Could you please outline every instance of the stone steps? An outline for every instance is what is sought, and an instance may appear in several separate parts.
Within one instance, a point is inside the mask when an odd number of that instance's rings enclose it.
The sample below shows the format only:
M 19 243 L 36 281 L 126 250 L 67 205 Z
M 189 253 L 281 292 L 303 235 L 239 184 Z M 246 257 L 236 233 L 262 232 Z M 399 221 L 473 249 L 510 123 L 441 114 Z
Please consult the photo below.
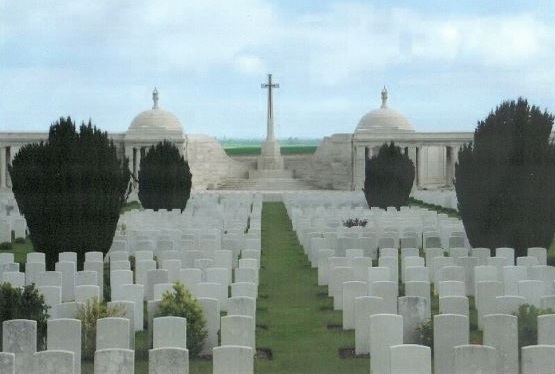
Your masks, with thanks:
M 286 178 L 262 178 L 258 179 L 234 178 L 229 178 L 221 182 L 217 187 L 218 190 L 252 190 L 267 191 L 296 190 L 312 190 L 319 189 L 300 179 Z

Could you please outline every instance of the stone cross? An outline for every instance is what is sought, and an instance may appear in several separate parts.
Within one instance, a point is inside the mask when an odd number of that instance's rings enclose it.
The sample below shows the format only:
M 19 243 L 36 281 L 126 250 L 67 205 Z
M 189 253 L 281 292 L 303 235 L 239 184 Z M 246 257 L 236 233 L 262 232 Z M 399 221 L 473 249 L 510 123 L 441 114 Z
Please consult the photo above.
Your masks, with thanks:
M 268 90 L 267 116 L 267 140 L 274 140 L 275 137 L 274 134 L 273 107 L 273 103 L 272 88 L 279 88 L 279 84 L 275 83 L 272 83 L 272 74 L 268 74 L 268 83 L 261 84 L 261 88 L 267 88 Z

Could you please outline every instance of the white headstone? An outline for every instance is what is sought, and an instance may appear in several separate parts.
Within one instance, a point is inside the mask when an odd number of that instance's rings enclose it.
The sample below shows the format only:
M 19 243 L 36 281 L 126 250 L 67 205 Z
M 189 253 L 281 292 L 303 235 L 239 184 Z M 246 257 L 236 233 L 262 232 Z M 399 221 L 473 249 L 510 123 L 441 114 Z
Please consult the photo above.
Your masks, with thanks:
M 96 285 L 84 285 L 80 286 L 76 286 L 75 289 L 75 301 L 77 302 L 81 302 L 85 303 L 89 300 L 91 300 L 95 298 L 99 299 L 100 291 L 98 286 Z
M 471 374 L 494 373 L 496 372 L 496 366 L 497 356 L 495 348 L 483 345 L 474 345 L 467 344 L 454 347 L 454 373 L 459 374 Z
M 519 374 L 518 349 L 518 322 L 516 316 L 504 314 L 492 314 L 484 316 L 483 344 L 495 348 L 496 352 L 497 374 Z
M 134 351 L 127 349 L 97 349 L 95 353 L 94 364 L 94 374 L 134 374 Z
M 468 344 L 469 336 L 469 321 L 468 317 L 462 315 L 448 314 L 440 314 L 434 316 L 433 322 L 434 362 L 434 373 L 455 373 L 455 360 L 454 347 L 459 345 Z
M 81 321 L 76 319 L 62 318 L 60 319 L 52 319 L 47 321 L 47 346 L 48 350 L 63 350 L 73 352 L 74 356 L 74 374 L 80 374 L 81 370 Z
M 403 330 L 404 342 L 410 344 L 416 344 L 418 341 L 416 328 L 430 317 L 428 313 L 430 307 L 428 304 L 428 299 L 415 296 L 398 297 L 398 314 L 403 317 Z
M 187 349 L 177 348 L 157 348 L 149 350 L 149 374 L 189 374 L 189 353 Z
M 496 297 L 501 296 L 503 292 L 503 288 L 501 283 L 494 281 L 482 281 L 477 283 L 477 292 L 475 301 L 478 317 L 478 325 L 479 329 L 482 329 L 483 323 L 483 316 L 488 314 L 492 314 L 496 312 L 497 305 L 497 301 Z
M 157 265 L 155 260 L 142 260 L 135 263 L 135 283 L 140 285 L 146 286 L 147 282 L 147 275 L 148 271 L 155 270 Z
M 523 280 L 518 282 L 518 295 L 526 298 L 527 302 L 533 305 L 537 308 L 541 308 L 541 297 L 544 295 L 545 283 L 541 281 L 537 280 Z
M 555 345 L 555 314 L 547 314 L 543 315 L 539 315 L 537 319 L 538 345 Z
M 531 257 L 535 257 L 538 261 L 538 265 L 547 265 L 547 249 L 542 247 L 531 247 L 527 249 L 527 255 Z
M 79 271 L 76 273 L 75 282 L 75 286 L 90 285 L 94 285 L 98 286 L 97 272 L 89 270 L 85 270 L 83 271 Z
M 367 296 L 368 291 L 368 287 L 366 282 L 353 281 L 343 282 L 343 299 L 342 304 L 343 316 L 343 330 L 355 329 L 354 304 L 355 298 L 363 296 Z
M 44 272 L 46 271 L 46 266 L 44 262 L 27 262 L 25 268 L 25 279 L 26 285 L 29 285 L 34 283 L 37 284 L 39 283 L 39 275 Z
M 379 314 L 383 314 L 384 312 L 382 302 L 383 304 L 383 299 L 379 297 L 371 296 L 356 297 L 354 302 L 355 334 L 355 353 L 358 355 L 370 353 L 370 339 L 369 335 L 370 331 L 370 315 Z
M 255 349 L 255 331 L 252 317 L 233 315 L 229 315 L 221 318 L 221 346 L 230 345 L 237 345 L 249 347 Z
M 145 296 L 146 300 L 154 300 L 154 285 L 162 283 L 168 283 L 169 279 L 169 275 L 167 270 L 160 269 L 151 270 L 147 271 L 146 283 L 145 288 Z
M 375 314 L 370 317 L 370 359 L 370 373 L 390 373 L 390 347 L 396 345 L 403 344 L 403 317 L 395 314 Z
M 390 346 L 390 374 L 405 374 L 409 373 L 414 374 L 432 374 L 431 355 L 431 351 L 430 347 L 413 344 L 403 344 L 399 345 Z
M 187 349 L 187 319 L 180 317 L 174 317 L 169 316 L 165 317 L 153 318 L 153 348 L 176 348 Z
M 384 267 L 389 268 L 390 272 L 390 278 L 389 280 L 397 283 L 399 279 L 398 269 L 399 265 L 398 257 L 390 256 L 380 256 L 378 262 L 378 266 L 380 267 Z
M 106 318 L 101 318 L 97 320 L 96 350 L 115 349 L 131 349 L 131 345 L 129 333 L 130 327 L 129 319 L 116 317 L 108 317 Z
M 62 302 L 75 301 L 75 284 L 76 262 L 62 261 L 55 264 L 56 271 L 62 272 Z
M 133 272 L 130 270 L 115 270 L 110 272 L 110 282 L 111 300 L 121 300 L 123 296 L 122 286 L 129 284 L 133 284 Z
M 522 374 L 532 374 L 555 373 L 555 345 L 532 345 L 530 346 L 522 347 L 521 352 L 521 360 Z
M 503 269 L 503 277 L 504 291 L 504 295 L 510 295 L 514 296 L 518 295 L 518 281 L 529 279 L 527 277 L 527 268 L 524 266 L 505 266 Z
M 215 347 L 213 351 L 213 374 L 254 374 L 254 351 L 252 348 L 245 346 L 229 345 L 227 346 Z
M 220 329 L 220 313 L 219 300 L 212 298 L 199 298 L 197 299 L 200 304 L 203 311 L 203 315 L 206 321 L 207 336 L 204 342 L 201 354 L 208 354 L 212 353 L 212 349 L 218 346 L 218 336 Z
M 4 352 L 0 352 L 0 374 L 15 374 L 15 354 L 13 353 Z
M 15 373 L 20 374 L 31 373 L 33 369 L 32 366 L 32 359 L 37 347 L 37 321 L 21 319 L 3 321 L 3 339 L 2 343 L 3 352 L 14 353 L 15 355 Z
M 464 296 L 449 296 L 445 297 L 439 297 L 439 314 L 454 314 L 463 315 L 469 318 L 469 301 L 468 297 Z
M 495 249 L 496 257 L 501 257 L 505 258 L 507 262 L 505 266 L 514 266 L 515 264 L 515 253 L 514 248 L 504 247 L 500 247 Z
M 74 352 L 66 350 L 48 350 L 34 353 L 32 360 L 33 369 L 32 373 L 50 374 L 75 374 L 75 361 Z

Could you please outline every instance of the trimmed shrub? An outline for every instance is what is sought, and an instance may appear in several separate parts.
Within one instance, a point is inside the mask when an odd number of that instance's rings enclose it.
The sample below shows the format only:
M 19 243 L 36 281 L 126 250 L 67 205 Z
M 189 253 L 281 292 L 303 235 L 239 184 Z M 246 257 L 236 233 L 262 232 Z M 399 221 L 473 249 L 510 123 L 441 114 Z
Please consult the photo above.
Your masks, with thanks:
M 97 320 L 101 318 L 114 317 L 122 317 L 125 313 L 122 307 L 109 307 L 104 303 L 100 302 L 96 297 L 87 301 L 87 302 L 79 308 L 75 318 L 81 320 L 82 336 L 82 359 L 93 360 L 96 349 L 96 340 Z
M 555 232 L 555 148 L 549 139 L 554 119 L 552 115 L 534 106 L 530 106 L 526 100 L 522 99 L 504 102 L 488 115 L 486 119 L 479 122 L 474 134 L 474 142 L 461 148 L 455 170 L 455 184 L 459 211 L 472 247 L 485 247 L 489 248 L 506 247 L 515 248 L 515 256 L 525 256 L 527 248 L 535 246 L 549 248 Z
M 13 246 L 11 242 L 3 242 L 1 243 L 0 244 L 0 251 L 9 251 L 13 249 Z
M 201 306 L 198 302 L 185 287 L 184 285 L 178 282 L 174 284 L 173 291 L 168 291 L 163 294 L 157 313 L 157 317 L 169 316 L 182 317 L 187 319 L 187 347 L 192 357 L 197 357 L 201 352 L 204 341 L 208 335 L 205 326 L 206 322 L 203 315 Z
M 409 202 L 409 197 L 413 184 L 415 176 L 415 170 L 413 162 L 409 159 L 408 155 L 402 153 L 400 147 L 396 146 L 392 141 L 389 145 L 385 144 L 380 148 L 378 155 L 366 160 L 365 171 L 364 193 L 369 207 L 378 207 L 385 209 L 390 206 L 394 206 L 398 209 L 402 206 L 407 206 Z
M 69 118 L 62 118 L 51 126 L 48 141 L 26 145 L 17 153 L 9 170 L 13 185 L 12 189 L 19 207 L 27 222 L 34 251 L 45 253 L 47 269 L 52 270 L 60 252 L 75 251 L 78 255 L 78 265 L 84 262 L 85 253 L 89 251 L 101 251 L 106 254 L 111 245 L 119 216 L 120 209 L 125 200 L 130 177 L 126 159 L 118 160 L 116 147 L 108 138 L 107 133 L 100 131 L 89 122 L 88 125 L 82 124 L 77 132 L 73 121 Z
M 364 227 L 367 225 L 368 221 L 367 219 L 352 218 L 346 219 L 348 220 L 343 221 L 343 226 L 350 228 L 350 227 L 359 226 Z
M 190 196 L 190 192 L 192 183 L 192 176 L 188 164 L 175 145 L 169 141 L 159 142 L 156 146 L 150 148 L 146 156 L 141 159 L 139 174 L 139 190 L 138 195 L 143 208 L 156 210 L 163 209 L 169 210 L 176 209 L 183 211 Z
M 12 319 L 27 319 L 37 321 L 37 336 L 38 348 L 41 350 L 46 348 L 46 334 L 47 320 L 49 316 L 47 312 L 47 307 L 43 295 L 39 294 L 38 290 L 33 283 L 22 288 L 18 287 L 12 287 L 10 283 L 0 283 L 0 336 L 2 336 L 3 328 L 3 322 Z

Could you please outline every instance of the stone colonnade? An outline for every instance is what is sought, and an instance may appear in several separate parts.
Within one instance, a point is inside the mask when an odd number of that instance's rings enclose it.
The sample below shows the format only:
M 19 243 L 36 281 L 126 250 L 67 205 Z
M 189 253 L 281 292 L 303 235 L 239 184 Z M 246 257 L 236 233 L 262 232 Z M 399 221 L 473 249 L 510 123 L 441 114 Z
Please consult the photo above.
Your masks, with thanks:
M 142 143 L 131 142 L 127 142 L 123 145 L 125 157 L 129 159 L 129 168 L 134 178 L 138 181 L 138 175 L 140 168 L 140 164 L 143 157 L 145 157 L 151 147 L 158 143 L 159 141 L 154 142 Z M 176 145 L 181 155 L 185 156 L 186 152 L 184 148 L 184 141 L 176 142 L 172 142 Z
M 424 188 L 453 187 L 453 183 L 455 175 L 455 165 L 458 160 L 458 152 L 460 148 L 467 141 L 450 141 L 441 143 L 435 142 L 432 143 L 424 141 L 420 142 L 399 142 L 394 140 L 395 145 L 400 147 L 405 154 L 412 160 L 415 166 L 415 179 L 414 188 Z M 365 171 L 365 166 L 366 160 L 376 155 L 384 142 L 362 142 L 353 144 L 353 190 L 359 190 L 364 187 Z

